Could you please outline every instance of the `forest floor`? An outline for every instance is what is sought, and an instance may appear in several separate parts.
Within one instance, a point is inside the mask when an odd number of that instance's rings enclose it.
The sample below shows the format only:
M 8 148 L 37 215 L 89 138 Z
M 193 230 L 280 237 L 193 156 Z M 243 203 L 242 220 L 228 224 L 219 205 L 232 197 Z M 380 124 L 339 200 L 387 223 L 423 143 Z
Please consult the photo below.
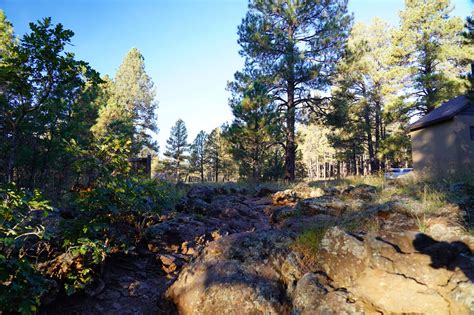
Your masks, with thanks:
M 85 293 L 71 296 L 58 296 L 55 301 L 42 308 L 41 314 L 174 314 L 218 314 L 238 309 L 241 314 L 263 313 L 276 314 L 336 314 L 408 312 L 438 314 L 467 314 L 474 311 L 474 255 L 474 236 L 469 228 L 474 207 L 474 186 L 461 182 L 442 189 L 417 183 L 377 182 L 372 184 L 340 182 L 303 183 L 283 191 L 265 186 L 251 191 L 237 185 L 193 185 L 173 211 L 163 214 L 160 223 L 147 227 L 143 241 L 127 255 L 118 255 L 108 258 L 95 288 Z M 383 287 L 387 282 L 394 287 Z

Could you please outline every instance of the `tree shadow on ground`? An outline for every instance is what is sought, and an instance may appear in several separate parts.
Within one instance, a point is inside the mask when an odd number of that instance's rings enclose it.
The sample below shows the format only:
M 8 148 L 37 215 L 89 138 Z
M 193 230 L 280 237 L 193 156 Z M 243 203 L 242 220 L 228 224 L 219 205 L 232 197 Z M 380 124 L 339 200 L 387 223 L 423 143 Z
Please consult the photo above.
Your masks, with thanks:
M 449 242 L 441 241 L 437 241 L 425 234 L 419 233 L 413 241 L 413 246 L 420 253 L 431 256 L 431 262 L 430 266 L 435 269 L 443 268 L 453 272 L 458 267 L 470 281 L 474 283 L 474 256 L 468 245 L 460 241 Z

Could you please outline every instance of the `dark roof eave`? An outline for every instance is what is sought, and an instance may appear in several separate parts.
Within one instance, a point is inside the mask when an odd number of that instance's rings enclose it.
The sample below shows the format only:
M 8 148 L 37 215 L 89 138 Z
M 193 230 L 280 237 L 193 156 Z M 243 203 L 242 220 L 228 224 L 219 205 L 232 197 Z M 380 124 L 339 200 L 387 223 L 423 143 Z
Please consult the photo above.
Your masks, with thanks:
M 424 124 L 421 124 L 417 126 L 412 126 L 408 128 L 409 132 L 412 132 L 436 125 L 452 120 L 456 115 L 453 115 L 449 117 L 444 117 L 439 119 L 433 120 L 428 123 Z
M 451 119 L 470 106 L 470 101 L 465 97 L 467 96 L 462 95 L 448 101 L 444 103 L 440 106 L 414 123 L 408 126 L 409 133 L 410 132 L 425 128 Z M 451 107 L 454 106 L 453 111 L 447 113 L 446 110 L 447 106 Z M 434 116 L 437 118 L 432 118 Z

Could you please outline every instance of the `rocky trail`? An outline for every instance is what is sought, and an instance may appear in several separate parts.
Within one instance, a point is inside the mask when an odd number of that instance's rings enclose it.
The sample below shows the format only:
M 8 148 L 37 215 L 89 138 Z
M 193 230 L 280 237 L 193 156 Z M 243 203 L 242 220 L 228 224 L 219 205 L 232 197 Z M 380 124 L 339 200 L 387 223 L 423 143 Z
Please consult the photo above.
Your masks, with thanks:
M 242 189 L 200 186 L 193 186 L 177 206 L 175 211 L 163 215 L 161 222 L 146 229 L 143 242 L 132 254 L 113 257 L 107 261 L 100 281 L 94 290 L 81 295 L 60 298 L 42 309 L 42 314 L 206 314 L 468 314 L 474 313 L 474 237 L 465 231 L 460 223 L 463 216 L 470 213 L 470 208 L 445 208 L 427 216 L 423 214 L 423 226 L 411 200 L 396 195 L 385 202 L 375 201 L 376 187 L 361 185 L 344 189 L 328 188 L 315 190 L 310 196 L 291 190 L 276 192 L 264 189 L 251 194 Z M 317 237 L 311 239 L 314 252 L 309 254 L 298 247 L 298 235 L 311 228 Z
M 131 254 L 116 256 L 108 260 L 104 268 L 101 279 L 96 288 L 81 295 L 77 294 L 71 297 L 59 296 L 54 303 L 43 308 L 42 314 L 118 314 L 168 314 L 177 313 L 175 306 L 164 298 L 166 289 L 173 283 L 183 266 L 198 256 L 208 243 L 230 234 L 266 229 L 270 228 L 270 220 L 263 210 L 271 204 L 271 198 L 248 196 L 243 192 L 235 190 L 230 191 L 205 187 L 197 187 L 189 192 L 177 206 L 177 212 L 164 215 L 161 223 L 147 228 L 145 232 L 145 242 Z

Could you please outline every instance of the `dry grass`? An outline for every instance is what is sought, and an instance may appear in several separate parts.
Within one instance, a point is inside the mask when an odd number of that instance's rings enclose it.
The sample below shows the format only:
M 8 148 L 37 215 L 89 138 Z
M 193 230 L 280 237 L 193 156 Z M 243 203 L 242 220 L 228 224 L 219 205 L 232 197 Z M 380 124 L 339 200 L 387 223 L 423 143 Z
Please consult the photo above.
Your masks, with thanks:
M 379 189 L 382 189 L 386 186 L 387 182 L 383 176 L 373 175 L 375 176 L 350 176 L 343 178 L 339 179 L 325 180 L 314 181 L 308 182 L 308 186 L 315 188 L 334 187 L 343 188 L 351 185 L 356 186 L 364 184 L 373 186 Z
M 317 258 L 318 252 L 322 241 L 329 227 L 323 226 L 319 226 L 310 228 L 299 234 L 291 246 L 291 249 L 303 255 L 304 263 L 311 269 L 316 266 L 317 262 Z
M 373 175 L 375 176 L 354 176 L 348 177 L 344 180 L 347 184 L 355 186 L 362 185 L 362 184 L 369 185 L 373 186 L 379 189 L 383 189 L 386 185 L 387 184 L 386 179 L 382 176 L 377 176 Z
M 434 188 L 428 185 L 424 185 L 422 192 L 418 195 L 421 202 L 422 208 L 424 213 L 430 213 L 435 211 L 441 208 L 446 206 L 448 202 L 447 194 L 444 192 Z
M 364 233 L 376 233 L 380 231 L 380 220 L 376 217 L 360 217 L 351 220 L 345 221 L 345 222 L 341 224 L 341 226 L 345 231 L 355 233 L 363 232 Z

